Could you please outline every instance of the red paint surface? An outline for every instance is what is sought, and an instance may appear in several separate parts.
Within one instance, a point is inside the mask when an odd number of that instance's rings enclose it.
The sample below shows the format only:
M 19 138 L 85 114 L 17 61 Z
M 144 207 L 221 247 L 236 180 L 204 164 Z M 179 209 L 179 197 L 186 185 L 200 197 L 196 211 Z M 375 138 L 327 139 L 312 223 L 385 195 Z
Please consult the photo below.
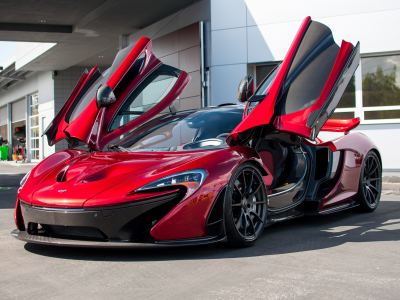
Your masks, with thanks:
M 336 185 L 328 195 L 324 199 L 321 209 L 329 208 L 338 205 L 348 202 L 353 201 L 358 191 L 360 174 L 363 161 L 366 155 L 370 150 L 375 149 L 377 150 L 377 146 L 367 137 L 360 133 L 353 133 L 339 138 L 332 141 L 338 151 L 340 150 L 345 151 L 345 155 L 343 163 L 342 173 Z
M 344 132 L 347 132 L 355 128 L 359 125 L 360 121 L 360 118 L 356 117 L 358 118 L 348 119 L 329 119 L 321 129 L 321 131 Z
M 153 238 L 157 240 L 168 240 L 200 237 L 208 236 L 205 226 L 206 219 L 211 208 L 213 202 L 220 191 L 228 182 L 232 174 L 238 165 L 244 161 L 251 160 L 258 164 L 263 164 L 256 152 L 250 148 L 237 146 L 213 152 L 192 163 L 190 168 L 202 168 L 208 171 L 209 175 L 201 188 L 190 197 L 175 207 L 160 221 L 154 226 L 150 232 Z
M 307 16 L 302 23 L 299 30 L 296 35 L 294 40 L 291 45 L 288 52 L 285 57 L 278 71 L 267 92 L 264 100 L 253 109 L 250 113 L 232 132 L 227 138 L 228 139 L 231 135 L 236 142 L 237 134 L 254 127 L 266 124 L 270 122 L 274 112 L 274 108 L 277 98 L 285 77 L 289 69 L 290 65 L 292 61 L 309 24 L 311 22 L 311 18 Z

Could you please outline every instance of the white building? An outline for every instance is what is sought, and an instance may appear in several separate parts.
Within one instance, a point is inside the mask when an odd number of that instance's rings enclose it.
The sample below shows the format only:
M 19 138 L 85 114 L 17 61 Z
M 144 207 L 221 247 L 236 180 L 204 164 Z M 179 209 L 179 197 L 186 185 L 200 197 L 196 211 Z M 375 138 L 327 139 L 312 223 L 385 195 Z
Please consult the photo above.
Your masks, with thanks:
M 108 37 L 109 41 L 122 47 L 135 43 L 142 35 L 154 39 L 155 54 L 163 61 L 191 73 L 193 79 L 186 94 L 180 98 L 180 109 L 196 108 L 205 105 L 216 105 L 235 102 L 239 82 L 246 74 L 251 74 L 257 83 L 284 57 L 303 19 L 307 16 L 328 26 L 332 29 L 336 42 L 340 45 L 342 39 L 354 43 L 361 42 L 361 63 L 354 76 L 354 84 L 350 86 L 336 111 L 336 117 L 341 118 L 361 117 L 361 124 L 356 130 L 369 136 L 378 146 L 382 154 L 384 170 L 400 171 L 400 156 L 396 155 L 399 147 L 400 125 L 400 41 L 395 30 L 400 27 L 400 2 L 388 0 L 377 1 L 322 1 L 312 0 L 298 1 L 290 0 L 276 1 L 254 0 L 202 0 L 180 9 L 142 29 L 132 29 L 131 34 L 119 34 L 117 30 Z M 11 66 L 18 76 L 24 76 L 27 80 L 15 80 L 7 89 L 0 92 L 0 130 L 11 132 L 10 126 L 4 129 L 6 125 L 25 120 L 30 127 L 28 133 L 30 159 L 42 159 L 54 151 L 67 147 L 66 142 L 50 148 L 45 141 L 38 137 L 36 131 L 41 132 L 66 100 L 83 70 L 90 63 L 97 63 L 103 54 L 90 52 L 92 56 L 78 62 L 72 60 L 67 64 L 59 64 L 48 70 L 39 69 L 41 64 L 52 67 L 46 60 L 57 56 L 58 51 L 67 57 L 65 48 L 60 50 L 53 44 L 37 44 L 36 48 L 31 47 L 23 53 L 17 50 L 14 58 L 3 64 L 4 72 Z M 336 135 L 332 133 L 321 133 L 319 138 L 326 139 Z M 116 55 L 115 46 L 113 51 L 107 50 L 104 55 Z M 107 67 L 112 63 L 109 58 L 102 66 Z M 87 30 L 88 22 L 77 30 Z M 87 31 L 88 39 L 97 39 Z M 0 83 L 0 91 L 5 80 L 12 80 L 4 78 Z M 38 100 L 38 107 L 32 102 Z M 26 48 L 22 42 L 20 48 Z

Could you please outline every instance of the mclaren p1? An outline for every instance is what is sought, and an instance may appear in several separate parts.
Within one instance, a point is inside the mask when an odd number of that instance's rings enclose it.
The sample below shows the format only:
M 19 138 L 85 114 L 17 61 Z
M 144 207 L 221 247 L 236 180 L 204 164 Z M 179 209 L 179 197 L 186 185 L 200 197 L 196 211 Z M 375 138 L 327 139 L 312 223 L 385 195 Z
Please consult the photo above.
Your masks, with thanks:
M 177 111 L 176 101 L 191 79 L 188 73 L 164 64 L 153 55 L 151 39 L 141 38 L 138 43 L 120 51 L 111 67 L 102 73 L 97 67 L 83 74 L 69 98 L 44 133 L 50 146 L 66 138 L 70 148 L 57 152 L 44 160 L 23 178 L 17 197 L 13 236 L 25 242 L 53 245 L 92 247 L 148 247 L 190 245 L 224 242 L 236 247 L 249 246 L 256 242 L 266 227 L 276 222 L 309 214 L 322 215 L 356 207 L 366 212 L 375 210 L 380 200 L 382 168 L 378 147 L 362 133 L 350 133 L 360 122 L 359 118 L 340 120 L 331 117 L 360 61 L 360 46 L 343 41 L 340 46 L 336 44 L 328 27 L 307 17 L 303 22 L 283 61 L 255 89 L 252 77 L 247 75 L 239 85 L 238 99 L 242 104 L 208 107 L 197 110 Z M 322 131 L 342 132 L 341 137 L 323 142 L 317 135 Z

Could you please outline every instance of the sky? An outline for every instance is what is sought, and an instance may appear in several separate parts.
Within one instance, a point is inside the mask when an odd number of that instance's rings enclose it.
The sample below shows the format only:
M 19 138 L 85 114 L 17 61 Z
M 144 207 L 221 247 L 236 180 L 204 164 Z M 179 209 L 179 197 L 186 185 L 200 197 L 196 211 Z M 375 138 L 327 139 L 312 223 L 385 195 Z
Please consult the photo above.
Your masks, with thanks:
M 15 50 L 15 44 L 16 46 L 17 42 L 8 42 L 0 41 L 0 66 L 2 66 L 2 63 L 6 60 L 12 55 L 14 54 Z

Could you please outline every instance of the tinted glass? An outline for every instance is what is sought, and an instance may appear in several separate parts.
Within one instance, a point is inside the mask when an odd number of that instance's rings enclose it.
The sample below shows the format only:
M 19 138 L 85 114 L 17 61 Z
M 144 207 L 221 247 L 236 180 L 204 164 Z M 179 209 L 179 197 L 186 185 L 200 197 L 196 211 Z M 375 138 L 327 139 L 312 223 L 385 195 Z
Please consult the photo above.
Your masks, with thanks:
M 279 69 L 279 67 L 277 67 L 274 71 L 269 73 L 268 77 L 264 80 L 260 87 L 256 90 L 255 95 L 265 95 L 268 89 L 276 75 Z
M 350 119 L 354 118 L 354 112 L 338 112 L 336 113 L 337 112 L 333 113 L 331 117 L 329 118 L 332 119 Z
M 364 116 L 365 120 L 370 120 L 389 119 L 400 119 L 400 110 L 386 110 L 384 111 L 366 111 L 364 112 Z
M 241 122 L 243 113 L 243 106 L 234 106 L 236 107 L 201 110 L 189 115 L 179 115 L 171 121 L 167 121 L 157 126 L 149 126 L 148 130 L 138 134 L 133 133 L 124 140 L 121 145 L 130 151 L 135 152 L 194 151 L 217 149 L 227 147 L 225 140 L 231 131 Z
M 77 104 L 76 105 L 71 114 L 69 119 L 69 123 L 72 123 L 82 112 L 89 104 L 91 101 L 95 99 L 96 93 L 100 85 L 106 83 L 106 79 L 108 72 L 109 74 L 109 69 L 108 69 L 100 75 L 94 83 L 89 88 L 81 98 Z
M 355 94 L 356 90 L 355 83 L 355 75 L 353 75 L 347 87 L 346 88 L 344 93 L 340 100 L 340 101 L 337 107 L 340 108 L 354 108 L 355 106 Z
M 273 71 L 276 66 L 276 64 L 272 65 L 270 65 L 256 66 L 256 86 L 257 86 L 263 81 L 265 77 L 271 73 L 271 71 Z
M 280 115 L 290 114 L 307 108 L 314 104 L 318 99 L 326 83 L 336 59 L 339 51 L 339 47 L 334 41 L 331 30 L 326 26 L 318 22 L 312 21 L 296 53 L 287 75 L 284 81 L 281 93 L 281 98 L 277 100 L 276 113 Z
M 168 94 L 174 86 L 178 79 L 178 75 L 171 72 L 166 72 L 161 68 L 155 71 L 140 84 L 127 98 L 124 104 L 117 114 L 112 123 L 110 131 L 112 131 L 129 123 L 150 110 L 162 101 Z
M 364 107 L 383 106 L 389 106 L 400 105 L 400 55 L 396 55 L 392 56 L 388 56 L 364 58 L 361 59 L 362 67 L 362 77 L 363 105 Z

